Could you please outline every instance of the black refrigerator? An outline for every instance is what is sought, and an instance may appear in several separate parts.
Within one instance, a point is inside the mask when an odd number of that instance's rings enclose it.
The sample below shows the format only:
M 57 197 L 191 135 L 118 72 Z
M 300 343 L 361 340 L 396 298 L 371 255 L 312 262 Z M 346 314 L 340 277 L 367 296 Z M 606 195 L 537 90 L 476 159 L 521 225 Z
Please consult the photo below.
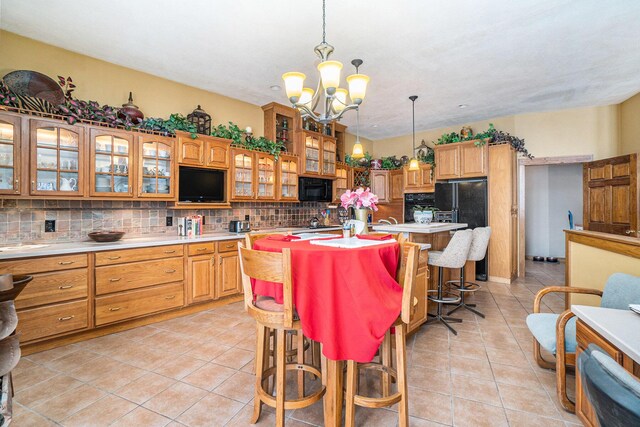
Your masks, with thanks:
M 468 228 L 484 227 L 488 225 L 488 204 L 487 179 L 472 179 L 466 180 L 443 182 L 437 182 L 435 186 L 435 207 L 441 211 L 451 211 L 453 220 L 455 222 L 468 224 Z M 476 263 L 476 279 L 486 281 L 487 279 L 488 267 L 487 257 Z

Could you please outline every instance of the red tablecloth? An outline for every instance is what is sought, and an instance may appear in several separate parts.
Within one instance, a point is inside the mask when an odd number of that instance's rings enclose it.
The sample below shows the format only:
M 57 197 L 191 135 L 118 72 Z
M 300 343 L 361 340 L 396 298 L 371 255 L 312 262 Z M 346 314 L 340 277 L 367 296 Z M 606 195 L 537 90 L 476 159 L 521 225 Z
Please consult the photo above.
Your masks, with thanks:
M 354 360 L 358 362 L 371 362 L 387 330 L 397 318 L 401 311 L 402 289 L 395 279 L 400 246 L 395 242 L 355 249 L 347 249 L 313 245 L 308 241 L 287 242 L 265 239 L 254 241 L 254 249 L 276 252 L 281 252 L 283 248 L 290 248 L 292 256 L 293 300 L 300 319 L 305 336 L 322 343 L 324 356 L 334 360 Z M 254 281 L 254 294 L 274 297 L 278 302 L 282 302 L 282 285 L 268 282 Z

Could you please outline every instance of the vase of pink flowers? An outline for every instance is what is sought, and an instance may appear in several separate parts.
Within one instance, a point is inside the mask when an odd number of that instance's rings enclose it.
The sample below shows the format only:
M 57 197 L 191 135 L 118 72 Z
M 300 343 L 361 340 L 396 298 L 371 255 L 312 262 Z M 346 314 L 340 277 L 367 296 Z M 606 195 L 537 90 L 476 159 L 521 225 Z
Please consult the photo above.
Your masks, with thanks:
M 361 234 L 368 234 L 368 221 L 367 219 L 369 210 L 377 211 L 378 198 L 375 194 L 371 193 L 370 188 L 363 189 L 365 188 L 360 187 L 354 191 L 348 190 L 340 197 L 342 207 L 346 209 L 353 207 L 356 219 L 364 223 L 364 228 Z

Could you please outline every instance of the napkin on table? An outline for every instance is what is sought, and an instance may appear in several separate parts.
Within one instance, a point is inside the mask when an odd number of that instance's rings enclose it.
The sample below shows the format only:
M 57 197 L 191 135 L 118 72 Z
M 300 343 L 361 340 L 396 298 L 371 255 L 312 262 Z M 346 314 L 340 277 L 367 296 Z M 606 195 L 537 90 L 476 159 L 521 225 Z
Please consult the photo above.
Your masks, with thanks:
M 393 239 L 393 235 L 391 234 L 387 234 L 383 235 L 357 235 L 355 236 L 359 239 L 370 240 L 388 240 Z
M 271 235 L 267 237 L 267 239 L 272 240 L 288 242 L 299 239 L 301 238 L 299 236 L 291 235 Z

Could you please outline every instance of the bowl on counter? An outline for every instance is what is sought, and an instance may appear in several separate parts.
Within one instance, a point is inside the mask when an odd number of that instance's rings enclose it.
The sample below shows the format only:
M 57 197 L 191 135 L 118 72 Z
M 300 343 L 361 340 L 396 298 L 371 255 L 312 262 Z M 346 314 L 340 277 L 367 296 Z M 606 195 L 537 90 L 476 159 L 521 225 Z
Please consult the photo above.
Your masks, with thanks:
M 88 237 L 97 242 L 113 242 L 119 240 L 124 236 L 125 232 L 121 231 L 98 231 L 94 232 L 88 233 Z

